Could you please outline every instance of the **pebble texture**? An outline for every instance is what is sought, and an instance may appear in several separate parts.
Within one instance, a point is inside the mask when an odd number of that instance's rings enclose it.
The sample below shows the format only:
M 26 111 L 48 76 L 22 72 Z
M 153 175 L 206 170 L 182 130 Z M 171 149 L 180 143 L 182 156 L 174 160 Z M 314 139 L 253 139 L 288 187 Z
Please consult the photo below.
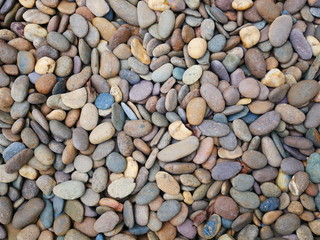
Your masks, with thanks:
M 0 0 L 0 239 L 16 240 L 136 240 L 178 240 L 193 239 L 242 240 L 271 239 L 308 240 L 320 238 L 320 133 L 320 88 L 319 79 L 320 57 L 320 5 L 318 0 L 288 0 L 284 1 L 258 0 L 67 0 Z

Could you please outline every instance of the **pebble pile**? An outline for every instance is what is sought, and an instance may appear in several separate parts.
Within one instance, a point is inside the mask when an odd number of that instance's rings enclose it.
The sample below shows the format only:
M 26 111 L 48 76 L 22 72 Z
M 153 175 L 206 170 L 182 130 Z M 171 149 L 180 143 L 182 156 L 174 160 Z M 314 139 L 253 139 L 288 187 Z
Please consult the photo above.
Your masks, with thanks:
M 320 104 L 320 0 L 55 0 L 0 0 L 0 239 L 17 240 L 201 240 L 209 239 L 228 240 L 320 240 Z

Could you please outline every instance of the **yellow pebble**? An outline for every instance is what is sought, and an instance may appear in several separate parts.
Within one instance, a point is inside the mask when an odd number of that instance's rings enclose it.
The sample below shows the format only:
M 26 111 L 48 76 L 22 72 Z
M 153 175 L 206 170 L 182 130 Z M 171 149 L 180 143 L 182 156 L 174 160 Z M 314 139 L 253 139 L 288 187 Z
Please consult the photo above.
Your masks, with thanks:
M 127 162 L 127 166 L 125 172 L 124 170 L 124 175 L 127 179 L 128 178 L 130 177 L 134 179 L 136 178 L 138 173 L 138 169 L 139 169 L 137 161 L 135 161 L 132 157 L 128 157 L 126 158 Z
M 168 4 L 167 0 L 149 0 L 148 3 L 148 7 L 153 10 L 156 11 L 164 11 L 168 9 L 170 9 L 170 5 Z
M 32 8 L 34 6 L 35 2 L 35 0 L 19 0 L 19 2 L 23 7 L 28 8 Z
M 119 87 L 115 85 L 113 86 L 112 86 L 110 90 L 110 94 L 114 97 L 115 102 L 119 102 L 118 103 L 122 101 L 122 93 Z
M 232 3 L 232 8 L 236 10 L 245 10 L 249 8 L 253 5 L 253 1 L 251 0 L 234 0 Z
M 184 201 L 186 204 L 191 205 L 194 201 L 194 200 L 191 193 L 188 191 L 184 191 L 183 193 Z
M 177 140 L 183 140 L 192 135 L 192 131 L 191 131 L 185 127 L 185 125 L 181 122 L 183 121 L 176 121 L 172 123 L 171 123 L 168 128 L 170 136 Z
M 35 72 L 41 75 L 52 73 L 54 72 L 56 64 L 56 62 L 52 59 L 48 57 L 41 57 L 37 62 L 35 68 Z
M 131 49 L 132 55 L 138 59 L 138 60 L 147 65 L 149 65 L 151 61 L 150 58 L 150 57 L 147 52 L 142 45 L 140 41 L 136 38 L 134 38 L 131 42 Z
M 252 101 L 252 99 L 248 98 L 243 98 L 239 100 L 236 104 L 237 105 L 247 105 L 251 103 Z
M 240 30 L 239 34 L 242 42 L 243 44 L 246 48 L 250 48 L 257 44 L 259 42 L 260 38 L 260 32 L 258 28 L 254 26 L 248 26 L 250 27 L 246 27 Z
M 23 167 L 19 169 L 19 173 L 22 177 L 32 180 L 36 179 L 38 175 L 38 171 L 28 165 L 24 165 Z

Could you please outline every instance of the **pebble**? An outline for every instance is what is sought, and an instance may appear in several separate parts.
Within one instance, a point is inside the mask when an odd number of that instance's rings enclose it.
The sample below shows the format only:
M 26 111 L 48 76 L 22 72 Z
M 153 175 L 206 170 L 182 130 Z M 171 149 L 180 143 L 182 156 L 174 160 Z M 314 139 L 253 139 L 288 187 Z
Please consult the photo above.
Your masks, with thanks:
M 102 0 L 95 1 L 91 0 L 87 0 L 89 1 L 86 1 L 86 5 L 88 8 L 95 16 L 100 17 L 101 17 L 107 14 L 110 10 L 110 8 L 106 1 Z
M 144 29 L 147 28 L 156 22 L 156 16 L 154 12 L 148 7 L 148 4 L 143 1 L 139 1 L 137 7 L 138 22 L 140 27 L 140 28 Z
M 15 213 L 13 217 L 12 222 L 13 227 L 17 229 L 21 229 L 30 224 L 36 221 L 39 217 L 41 213 L 44 208 L 44 203 L 41 199 L 37 198 L 32 198 L 32 199 L 28 201 L 25 205 L 16 212 Z
M 282 235 L 286 235 L 291 234 L 298 229 L 301 224 L 300 218 L 296 215 L 291 213 L 288 213 L 281 216 L 276 220 L 275 225 L 275 229 L 278 233 Z
M 180 212 L 181 206 L 179 202 L 175 200 L 168 200 L 163 202 L 157 212 L 157 216 L 160 221 L 164 222 L 168 221 L 174 217 Z
M 70 27 L 73 32 L 77 37 L 82 38 L 86 36 L 89 30 L 89 27 L 87 22 L 85 18 L 79 14 L 74 14 L 69 17 Z
M 273 131 L 279 125 L 281 118 L 280 114 L 278 112 L 274 111 L 270 111 L 270 112 L 265 113 L 252 123 L 250 124 L 249 128 L 252 134 L 260 136 L 260 135 L 264 135 L 269 133 Z
M 212 170 L 212 178 L 215 180 L 226 180 L 231 178 L 241 171 L 242 167 L 240 163 L 238 162 L 226 161 L 224 162 L 218 163 Z
M 266 157 L 261 153 L 257 151 L 253 150 L 248 150 L 243 153 L 242 158 L 243 162 L 249 167 L 253 169 L 260 169 L 266 166 L 268 161 Z
M 197 98 L 193 98 L 188 104 L 186 110 L 186 116 L 188 120 L 189 123 L 193 125 L 199 125 L 203 121 L 206 111 L 206 103 L 204 99 L 199 97 L 195 97 Z
M 204 237 L 209 239 L 215 237 L 219 231 L 221 227 L 221 219 L 219 215 L 215 214 L 213 214 L 208 220 L 203 227 L 201 233 Z
M 70 180 L 65 182 L 64 182 L 57 185 L 53 188 L 53 193 L 58 197 L 67 200 L 71 200 L 79 198 L 83 195 L 85 191 L 85 187 L 83 183 L 79 181 L 74 180 Z
M 317 153 L 312 153 L 309 158 L 307 162 L 306 169 L 306 173 L 308 173 L 311 181 L 314 183 L 320 183 L 319 171 L 320 159 L 320 155 Z
M 251 192 L 240 192 L 233 188 L 230 189 L 230 194 L 233 199 L 242 207 L 250 209 L 254 209 L 260 206 L 260 201 L 258 197 L 255 193 Z
M 171 195 L 175 195 L 179 194 L 180 190 L 180 186 L 178 182 L 169 174 L 168 173 L 163 171 L 158 171 L 155 177 L 158 188 L 162 191 L 166 193 Z
M 144 81 L 140 81 L 140 83 L 136 84 L 132 87 L 130 91 L 129 96 L 132 101 L 137 102 L 141 101 L 145 99 L 152 93 L 153 85 L 150 81 L 146 81 L 142 80 Z
M 253 26 L 249 26 L 249 27 L 242 28 L 239 33 L 241 40 L 243 44 L 246 48 L 250 48 L 257 44 L 259 42 L 260 38 L 260 32 L 257 27 Z
M 253 75 L 258 78 L 263 78 L 266 74 L 266 70 L 267 66 L 262 53 L 257 49 L 253 48 L 250 48 L 245 54 L 245 62 L 248 68 Z
M 89 136 L 89 139 L 90 143 L 95 144 L 99 144 L 110 139 L 114 135 L 115 131 L 115 130 L 111 123 L 109 122 L 105 122 L 96 126 L 92 131 Z
M 302 80 L 297 83 L 292 85 L 288 92 L 288 100 L 289 104 L 295 107 L 301 107 L 301 106 L 306 104 L 307 103 L 319 92 L 320 88 L 319 84 L 316 81 L 312 80 Z
M 201 66 L 197 65 L 193 65 L 193 66 L 187 69 L 183 74 L 183 75 L 182 79 L 185 84 L 189 85 L 193 84 L 199 80 L 202 74 L 202 70 Z
M 287 40 L 289 38 L 290 32 L 292 28 L 292 18 L 288 15 L 281 15 L 274 20 L 270 26 L 268 36 L 269 36 L 269 40 L 273 47 L 279 47 L 283 45 Z
M 303 34 L 299 29 L 294 28 L 291 32 L 290 35 L 290 41 L 293 47 L 299 56 L 301 58 L 304 60 L 309 60 L 312 56 L 312 52 L 311 48 Z
M 320 90 L 317 73 L 320 65 L 320 32 L 317 27 L 320 5 L 314 0 L 263 1 L 239 0 L 213 1 L 185 0 L 95 0 L 60 1 L 56 0 L 0 0 L 0 129 L 0 196 L 0 239 L 64 239 L 68 240 L 111 239 L 164 239 L 168 240 L 197 239 L 312 239 L 320 234 L 317 212 L 320 208 L 320 199 L 317 187 L 319 183 L 319 108 Z
M 161 161 L 166 162 L 170 162 L 175 161 L 189 155 L 197 149 L 199 145 L 199 141 L 196 137 L 192 136 L 191 136 L 179 142 L 170 145 L 166 147 L 157 154 L 157 158 Z
M 213 207 L 214 212 L 220 216 L 224 218 L 229 220 L 233 220 L 238 216 L 239 212 L 239 208 L 235 201 L 231 198 L 227 196 L 219 196 L 216 200 Z
M 264 212 L 267 212 L 272 211 L 278 208 L 280 203 L 279 199 L 277 198 L 269 198 L 265 200 L 266 201 L 261 202 L 259 209 Z
M 191 40 L 188 45 L 188 53 L 190 56 L 191 57 L 195 59 L 199 59 L 199 58 L 203 57 L 207 49 L 207 42 L 202 38 L 195 38 Z
M 234 188 L 238 191 L 246 191 L 250 189 L 253 185 L 254 183 L 254 179 L 251 175 L 243 174 L 238 174 L 238 175 L 231 179 L 231 183 Z
M 3 197 L 0 197 L 0 213 L 1 211 L 0 216 L 0 223 L 4 225 L 6 225 L 10 223 L 12 219 L 13 213 L 13 207 L 11 202 L 9 198 L 5 196 L 1 196 Z
M 131 178 L 127 178 L 123 177 L 125 178 L 120 178 L 112 182 L 108 187 L 108 193 L 111 197 L 116 198 L 123 198 L 131 194 L 134 189 L 136 185 L 133 181 L 133 179 Z
M 215 112 L 222 112 L 225 108 L 225 102 L 223 97 L 221 93 L 218 88 L 217 88 L 211 84 L 207 83 L 206 83 L 202 85 L 200 89 L 201 96 L 203 97 L 210 108 L 211 109 Z

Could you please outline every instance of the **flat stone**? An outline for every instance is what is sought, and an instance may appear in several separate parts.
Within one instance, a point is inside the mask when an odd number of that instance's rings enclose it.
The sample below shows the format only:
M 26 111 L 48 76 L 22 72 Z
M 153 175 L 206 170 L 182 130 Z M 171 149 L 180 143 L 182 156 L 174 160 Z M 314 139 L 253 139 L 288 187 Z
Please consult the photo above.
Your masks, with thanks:
M 197 149 L 199 145 L 199 141 L 196 137 L 192 136 L 189 137 L 179 142 L 170 145 L 166 147 L 157 154 L 157 158 L 161 161 L 166 162 L 170 162 L 175 161 L 189 155 Z
M 152 182 L 149 182 L 140 190 L 136 197 L 136 203 L 140 205 L 142 205 L 150 203 L 152 201 L 159 195 L 160 191 L 156 184 Z
M 269 36 L 269 40 L 273 47 L 279 47 L 283 45 L 287 40 L 290 34 L 292 26 L 292 18 L 288 15 L 281 15 L 274 20 L 270 26 L 268 36 Z
M 175 195 L 179 194 L 180 190 L 180 186 L 178 182 L 169 174 L 168 173 L 163 171 L 159 171 L 155 176 L 157 185 L 160 190 L 166 193 L 171 195 Z
M 239 162 L 231 161 L 223 161 L 225 162 L 218 163 L 212 170 L 212 178 L 219 181 L 222 180 L 226 180 L 231 178 L 241 171 L 242 167 L 240 163 Z
M 252 134 L 260 136 L 263 135 L 265 135 L 273 131 L 279 125 L 281 118 L 281 117 L 279 113 L 275 111 L 271 111 L 264 114 L 252 123 L 250 124 L 249 128 Z
M 82 16 L 78 14 L 74 14 L 72 15 L 71 15 L 69 20 L 71 29 L 76 36 L 80 38 L 82 38 L 86 36 L 89 30 L 89 27 L 86 19 Z
M 41 199 L 37 198 L 32 198 L 34 199 L 29 200 L 25 205 L 16 212 L 15 213 L 12 220 L 12 224 L 14 228 L 20 229 L 28 225 L 37 221 L 41 213 L 44 208 L 44 203 Z
M 211 109 L 215 112 L 222 112 L 225 108 L 225 102 L 223 97 L 221 93 L 218 88 L 217 88 L 211 84 L 207 83 L 203 84 L 202 83 L 200 90 L 201 95 L 206 101 L 206 102 Z
M 242 207 L 250 209 L 254 209 L 259 207 L 260 203 L 259 196 L 252 192 L 240 192 L 233 188 L 230 189 L 230 194 L 233 199 Z
M 54 187 L 53 189 L 53 193 L 57 196 L 63 199 L 67 200 L 71 200 L 79 198 L 83 195 L 85 191 L 85 187 L 83 183 L 79 181 L 74 180 L 70 180 L 59 184 Z
M 120 178 L 112 182 L 108 187 L 108 192 L 111 197 L 116 198 L 123 198 L 131 194 L 133 191 L 136 185 L 133 180 L 134 179 L 130 178 L 122 177 L 124 178 Z
M 114 229 L 117 224 L 119 221 L 119 217 L 115 212 L 111 211 L 107 211 L 101 215 L 97 220 L 94 225 L 94 227 L 95 231 L 100 232 L 108 232 Z
M 310 179 L 313 183 L 320 183 L 320 175 L 319 171 L 320 161 L 320 154 L 316 153 L 312 153 L 309 158 L 307 162 L 306 171 L 309 175 Z
M 116 14 L 126 22 L 135 26 L 139 26 L 138 20 L 137 9 L 135 6 L 128 2 L 124 0 L 110 0 L 109 3 L 110 6 Z
M 181 206 L 179 202 L 175 200 L 168 200 L 163 202 L 157 212 L 157 216 L 160 221 L 165 222 L 170 220 L 174 217 L 180 212 Z
M 316 95 L 320 90 L 320 86 L 317 81 L 313 80 L 303 80 L 291 86 L 288 93 L 288 100 L 289 104 L 296 107 L 300 107 L 306 104 L 307 103 L 316 96 Z
M 275 229 L 279 234 L 284 235 L 288 235 L 292 233 L 297 230 L 300 226 L 301 225 L 301 221 L 299 217 L 296 215 L 292 213 L 288 213 L 279 217 L 275 223 Z
M 236 202 L 231 198 L 227 196 L 218 196 L 216 200 L 213 207 L 214 212 L 220 216 L 226 219 L 230 220 L 234 220 L 239 214 L 239 208 Z
M 290 36 L 290 41 L 293 47 L 298 54 L 300 58 L 301 58 L 304 60 L 310 60 L 312 56 L 312 50 L 306 39 L 303 34 L 299 29 L 295 28 L 291 31 Z
M 97 0 L 99 1 L 92 0 L 88 0 L 87 2 L 86 0 L 86 5 L 88 8 L 95 16 L 100 17 L 101 17 L 107 14 L 110 10 L 110 8 L 108 4 L 105 0 Z

